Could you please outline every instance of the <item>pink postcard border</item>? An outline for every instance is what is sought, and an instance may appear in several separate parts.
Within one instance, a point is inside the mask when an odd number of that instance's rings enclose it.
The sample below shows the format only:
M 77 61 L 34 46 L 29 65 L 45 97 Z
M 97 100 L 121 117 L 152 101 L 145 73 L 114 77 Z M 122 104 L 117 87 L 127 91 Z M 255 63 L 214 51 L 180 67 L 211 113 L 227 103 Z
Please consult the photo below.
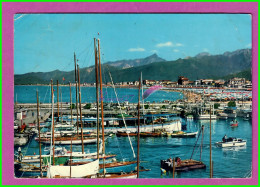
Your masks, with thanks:
M 65 2 L 3 2 L 2 5 L 2 123 L 2 185 L 79 185 L 254 185 L 258 184 L 258 94 L 258 2 Z M 253 130 L 252 134 L 253 138 L 252 148 L 253 152 L 252 157 L 252 178 L 246 179 L 170 179 L 88 179 L 90 180 L 82 179 L 14 179 L 13 146 L 13 125 L 14 87 L 14 60 L 13 53 L 14 39 L 13 34 L 14 28 L 13 21 L 15 13 L 250 13 L 252 16 L 252 52 L 253 56 L 252 67 L 253 99 Z

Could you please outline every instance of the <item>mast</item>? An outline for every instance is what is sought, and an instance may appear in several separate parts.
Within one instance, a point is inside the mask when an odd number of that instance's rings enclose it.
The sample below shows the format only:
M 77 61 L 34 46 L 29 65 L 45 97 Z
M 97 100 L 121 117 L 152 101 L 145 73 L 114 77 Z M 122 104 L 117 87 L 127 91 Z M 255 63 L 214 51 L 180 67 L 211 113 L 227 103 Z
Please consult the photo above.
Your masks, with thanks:
M 142 96 L 143 94 L 143 85 L 142 72 L 141 73 L 141 81 L 140 82 L 142 86 L 141 89 L 142 87 Z M 145 114 L 144 109 L 144 99 L 142 98 L 143 112 L 143 116 Z
M 71 169 L 72 165 L 72 136 L 71 134 L 71 139 L 70 150 L 71 154 L 70 152 L 70 177 L 71 179 L 71 174 L 72 170 L 71 172 L 72 167 Z
M 39 114 L 39 103 L 38 94 L 38 90 L 36 91 L 37 95 L 37 121 L 38 127 L 39 141 L 39 148 L 40 162 L 40 176 L 42 177 L 43 176 L 42 171 L 42 164 L 41 149 L 41 142 L 40 129 Z
M 103 147 L 102 145 L 103 151 L 103 176 L 105 179 L 105 143 L 104 128 L 104 120 L 103 105 L 103 98 L 102 83 L 102 79 L 101 64 L 100 49 L 100 43 L 98 38 L 98 53 L 99 59 L 98 57 L 99 63 L 99 68 L 100 84 L 100 89 L 101 105 L 101 111 L 102 127 L 102 143 Z
M 71 108 L 70 106 L 71 114 L 71 124 L 73 124 L 72 111 L 72 101 L 71 88 L 71 84 L 69 81 L 70 93 L 70 104 Z M 71 136 L 71 141 L 70 152 L 71 150 L 70 159 L 70 179 L 71 177 L 71 173 L 72 159 L 72 134 Z
M 53 160 L 53 165 L 55 165 L 55 147 L 54 149 L 55 145 L 54 132 L 54 110 L 53 112 L 54 108 L 53 110 L 54 106 L 54 99 L 53 84 L 53 80 L 51 80 L 51 87 L 52 101 L 52 137 L 51 135 L 52 139 L 52 143 L 51 148 L 52 146 Z
M 63 120 L 62 107 L 62 90 L 60 91 L 61 97 L 61 123 Z
M 99 83 L 98 78 L 98 66 L 97 51 L 96 44 L 96 40 L 94 37 L 94 45 L 95 61 L 95 66 L 96 82 L 96 98 L 97 112 L 96 117 L 97 115 L 97 159 L 99 159 L 99 133 L 100 135 L 99 126 L 99 95 L 98 91 L 99 92 L 98 88 L 99 84 L 98 86 Z
M 143 111 L 143 124 L 145 128 L 145 119 L 144 114 L 145 116 L 144 107 L 144 99 L 142 98 L 142 103 L 143 107 L 142 105 Z M 143 96 L 143 85 L 142 72 L 141 73 L 141 81 L 139 81 L 139 85 L 141 83 L 142 92 L 142 96 Z M 152 131 L 153 131 L 153 130 L 152 129 Z
M 139 78 L 139 83 L 138 98 L 138 132 L 137 136 L 138 134 L 137 143 L 137 178 L 139 178 L 139 166 L 140 162 L 139 164 L 140 160 L 139 156 L 140 152 L 140 144 L 139 146 L 140 142 L 140 91 L 141 85 L 141 81 Z
M 57 112 L 58 122 L 59 120 L 59 83 L 57 79 Z
M 78 116 L 78 95 L 77 91 L 78 93 L 77 86 L 77 72 L 76 68 L 77 70 L 76 65 L 76 55 L 74 51 L 74 57 L 75 71 L 75 80 L 76 86 L 75 84 L 76 92 L 76 109 L 77 113 L 76 111 L 77 119 L 76 123 L 77 125 L 77 137 L 79 135 L 79 131 Z
M 211 136 L 212 136 L 211 131 L 211 104 L 210 107 L 210 178 L 213 178 L 212 161 L 212 151 Z
M 81 101 L 81 97 L 80 82 L 80 76 L 79 69 L 79 65 L 77 65 L 78 77 L 78 83 L 79 97 L 79 103 L 80 115 L 81 129 L 81 134 L 82 148 L 82 154 L 84 154 L 84 149 L 83 134 L 83 130 L 82 115 Z
M 70 91 L 70 104 L 71 108 L 70 106 L 71 114 L 71 124 L 73 124 L 73 120 L 72 109 L 72 101 L 71 88 L 71 83 L 69 81 Z

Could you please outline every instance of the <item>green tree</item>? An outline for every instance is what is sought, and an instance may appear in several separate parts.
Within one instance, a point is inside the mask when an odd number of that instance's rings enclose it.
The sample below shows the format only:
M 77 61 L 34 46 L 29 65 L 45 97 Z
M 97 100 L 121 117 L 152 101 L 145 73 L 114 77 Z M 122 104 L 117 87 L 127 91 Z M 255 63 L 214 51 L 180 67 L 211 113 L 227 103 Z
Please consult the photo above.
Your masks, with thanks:
M 84 109 L 90 109 L 91 107 L 91 103 L 87 103 L 84 107 Z
M 160 108 L 165 109 L 167 107 L 164 105 Z
M 214 103 L 214 109 L 218 109 L 220 106 L 220 104 L 218 103 Z
M 150 108 L 149 107 L 148 103 L 147 105 L 144 105 L 145 110 L 146 109 Z
M 236 107 L 236 102 L 234 101 L 229 101 L 228 103 L 228 107 Z

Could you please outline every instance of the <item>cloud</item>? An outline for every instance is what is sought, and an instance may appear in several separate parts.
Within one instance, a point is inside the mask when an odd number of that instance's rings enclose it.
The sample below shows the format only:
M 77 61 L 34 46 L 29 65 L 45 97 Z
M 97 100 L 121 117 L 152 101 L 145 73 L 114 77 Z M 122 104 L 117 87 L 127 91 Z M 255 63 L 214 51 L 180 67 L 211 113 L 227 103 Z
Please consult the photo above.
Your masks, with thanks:
M 184 45 L 181 43 L 173 43 L 169 41 L 170 42 L 160 43 L 155 46 L 158 47 L 180 47 Z
M 158 51 L 156 50 L 151 50 L 152 53 L 158 53 Z
M 209 52 L 209 51 L 206 47 L 205 49 L 204 47 L 203 52 Z
M 143 48 L 131 48 L 127 50 L 130 52 L 142 52 L 146 50 Z
M 176 47 L 180 47 L 184 45 L 180 43 L 176 43 L 175 45 Z
M 173 45 L 173 43 L 171 42 L 167 42 L 163 43 L 160 43 L 155 46 L 157 47 L 172 47 Z
M 250 43 L 245 46 L 247 48 L 252 48 L 252 43 Z
M 173 52 L 177 52 L 176 53 L 180 51 L 178 49 L 174 49 Z

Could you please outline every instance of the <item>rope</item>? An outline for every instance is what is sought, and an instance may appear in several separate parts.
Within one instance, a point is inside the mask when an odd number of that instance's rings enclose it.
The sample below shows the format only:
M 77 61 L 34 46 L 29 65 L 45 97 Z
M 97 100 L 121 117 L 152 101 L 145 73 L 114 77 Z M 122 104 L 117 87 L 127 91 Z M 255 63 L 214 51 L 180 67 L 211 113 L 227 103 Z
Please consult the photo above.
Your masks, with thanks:
M 47 88 L 47 90 L 45 94 L 45 96 L 43 102 L 44 103 L 49 90 L 48 87 L 50 87 L 50 84 Z M 50 100 L 49 99 L 49 101 L 50 101 Z
M 129 141 L 133 154 L 134 159 L 136 157 L 135 154 L 132 144 L 128 131 L 124 117 L 122 112 L 120 104 L 118 98 L 117 93 L 115 89 L 115 85 L 114 85 L 112 77 L 110 71 L 108 72 L 110 77 L 113 88 L 116 96 L 117 102 L 120 110 L 121 116 L 122 114 L 123 121 L 126 131 L 126 132 L 128 136 Z
M 194 153 L 194 151 L 198 141 L 203 128 L 205 127 L 203 125 L 200 130 L 199 134 L 194 146 L 193 151 L 190 158 L 191 160 Z

